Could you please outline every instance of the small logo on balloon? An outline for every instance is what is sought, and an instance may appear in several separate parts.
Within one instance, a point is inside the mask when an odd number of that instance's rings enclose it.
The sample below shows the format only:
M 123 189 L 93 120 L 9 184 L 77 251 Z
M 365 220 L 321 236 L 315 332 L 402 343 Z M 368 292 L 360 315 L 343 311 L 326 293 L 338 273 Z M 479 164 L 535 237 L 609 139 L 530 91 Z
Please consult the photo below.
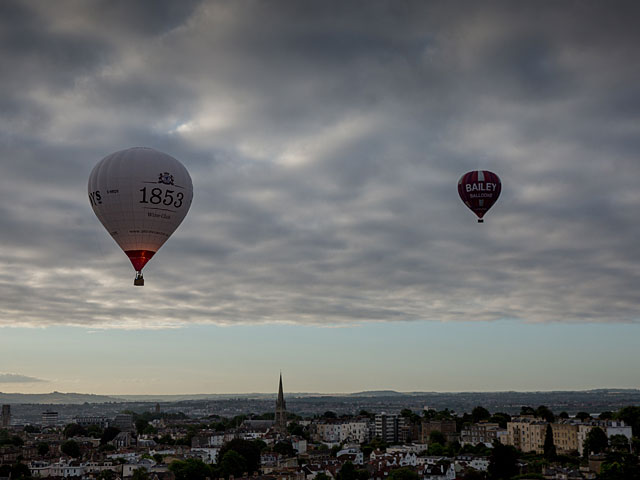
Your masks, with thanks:
M 160 183 L 168 185 L 174 185 L 174 177 L 168 172 L 164 172 L 159 174 L 158 184 L 159 183 Z

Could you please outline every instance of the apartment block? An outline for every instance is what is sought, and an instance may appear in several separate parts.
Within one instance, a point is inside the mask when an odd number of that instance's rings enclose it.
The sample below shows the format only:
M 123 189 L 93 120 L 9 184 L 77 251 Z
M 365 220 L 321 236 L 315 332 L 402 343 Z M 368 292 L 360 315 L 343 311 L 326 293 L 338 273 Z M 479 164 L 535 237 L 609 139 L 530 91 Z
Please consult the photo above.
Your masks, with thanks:
M 553 440 L 557 453 L 564 454 L 575 451 L 579 451 L 578 434 L 579 429 L 577 425 L 569 423 L 555 423 L 551 425 L 553 433 Z
M 481 443 L 488 447 L 490 447 L 495 440 L 499 440 L 503 438 L 507 435 L 507 430 L 502 428 L 497 423 L 481 422 L 468 426 L 462 430 L 460 436 L 460 443 L 463 445 L 472 445 L 474 446 Z
M 390 414 L 382 413 L 375 416 L 375 436 L 390 444 L 405 442 L 407 430 L 406 425 L 406 419 L 396 414 Z
M 57 425 L 59 420 L 59 416 L 58 412 L 48 410 L 42 413 L 42 425 L 45 426 L 53 426 Z
M 457 429 L 455 420 L 431 420 L 429 421 L 423 421 L 422 426 L 422 430 L 421 443 L 428 443 L 431 432 L 436 431 L 442 432 L 449 443 L 458 439 Z
M 1 406 L 3 407 L 2 408 L 0 418 L 0 427 L 5 428 L 9 427 L 11 423 L 11 409 L 10 405 L 6 404 Z
M 511 445 L 524 452 L 529 452 L 533 451 L 539 454 L 544 453 L 544 444 L 547 422 L 538 420 L 534 418 L 524 417 L 517 417 L 507 424 L 507 444 Z

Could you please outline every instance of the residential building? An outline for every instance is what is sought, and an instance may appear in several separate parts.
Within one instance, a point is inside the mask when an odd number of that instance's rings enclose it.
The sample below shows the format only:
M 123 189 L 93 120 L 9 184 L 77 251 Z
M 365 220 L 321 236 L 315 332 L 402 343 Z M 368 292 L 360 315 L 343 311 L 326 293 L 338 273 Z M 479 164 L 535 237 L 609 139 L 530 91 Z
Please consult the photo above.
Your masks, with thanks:
M 298 455 L 306 453 L 308 448 L 308 444 L 307 440 L 301 437 L 292 437 L 291 441 L 292 445 L 292 446 Z
M 319 422 L 314 425 L 312 430 L 313 434 L 313 438 L 315 441 L 319 441 L 327 443 L 340 443 L 342 428 L 342 423 L 335 420 L 327 420 L 325 421 Z
M 10 405 L 6 404 L 1 406 L 3 407 L 2 408 L 0 418 L 0 427 L 5 428 L 9 427 L 11 423 L 11 409 Z
M 496 423 L 481 422 L 469 426 L 465 428 L 463 428 L 460 434 L 460 441 L 461 445 L 472 445 L 474 446 L 481 443 L 490 448 L 493 442 L 507 433 L 507 429 L 503 429 Z
M 578 444 L 578 452 L 582 454 L 587 436 L 590 430 L 597 427 L 601 428 L 606 434 L 608 438 L 614 435 L 624 435 L 630 440 L 632 436 L 632 427 L 627 425 L 622 421 L 600 420 L 592 420 L 578 424 L 577 442 Z
M 42 413 L 42 425 L 45 426 L 53 426 L 57 425 L 59 420 L 59 416 L 58 412 L 48 410 Z
M 472 455 L 457 455 L 455 462 L 456 466 L 461 470 L 470 468 L 478 471 L 487 472 L 490 461 L 489 457 Z
M 386 467 L 405 467 L 409 466 L 414 467 L 417 465 L 417 455 L 412 452 L 405 452 L 399 451 L 393 452 L 384 452 L 376 450 L 370 454 L 369 463 L 371 464 L 378 470 L 384 469 Z
M 507 444 L 515 447 L 525 453 L 533 451 L 540 454 L 544 453 L 544 444 L 547 422 L 538 420 L 531 417 L 514 417 L 507 425 Z
M 339 440 L 340 443 L 350 442 L 363 443 L 370 440 L 370 421 L 366 419 L 358 420 L 342 423 L 340 427 Z
M 457 429 L 455 420 L 425 420 L 422 424 L 422 435 L 421 439 L 422 443 L 428 443 L 431 432 L 435 431 L 439 431 L 444 434 L 445 437 L 448 442 L 452 442 L 458 439 Z
M 247 432 L 265 434 L 274 426 L 274 420 L 258 420 L 246 419 L 240 426 L 239 431 L 243 432 Z
M 118 433 L 114 439 L 110 443 L 117 448 L 127 448 L 131 446 L 135 443 L 135 439 L 132 437 L 131 433 L 126 431 L 121 431 L 123 432 Z
M 123 414 L 117 414 L 111 424 L 113 427 L 117 428 L 122 432 L 129 432 L 133 431 L 133 417 L 131 414 L 127 414 L 121 413 Z
M 453 463 L 446 461 L 441 461 L 434 465 L 430 465 L 428 464 L 424 466 L 424 470 L 422 472 L 422 480 L 455 480 L 456 476 L 455 467 Z
M 213 447 L 198 447 L 191 449 L 191 454 L 196 455 L 203 461 L 206 463 L 212 464 L 217 463 L 218 458 L 218 454 L 221 448 Z
M 584 451 L 585 442 L 589 432 L 596 426 L 590 423 L 582 423 L 577 425 L 578 427 L 577 439 L 578 443 L 578 452 L 582 455 Z
M 375 436 L 389 444 L 401 443 L 406 441 L 406 429 L 404 428 L 406 424 L 406 419 L 396 414 L 390 414 L 382 413 L 375 416 Z
M 579 451 L 578 436 L 578 425 L 567 423 L 555 423 L 551 425 L 553 433 L 553 440 L 558 454 L 565 454 L 570 452 Z
M 632 435 L 632 427 L 625 424 L 624 421 L 600 421 L 604 424 L 603 427 L 608 438 L 614 435 L 622 435 L 626 437 L 630 442 Z
M 74 417 L 74 423 L 84 427 L 88 427 L 93 425 L 98 426 L 103 429 L 109 426 L 109 420 L 103 416 L 86 415 L 82 416 L 78 416 Z
M 360 448 L 349 448 L 338 451 L 335 457 L 342 461 L 349 461 L 355 465 L 364 465 L 364 457 L 363 452 L 358 449 Z

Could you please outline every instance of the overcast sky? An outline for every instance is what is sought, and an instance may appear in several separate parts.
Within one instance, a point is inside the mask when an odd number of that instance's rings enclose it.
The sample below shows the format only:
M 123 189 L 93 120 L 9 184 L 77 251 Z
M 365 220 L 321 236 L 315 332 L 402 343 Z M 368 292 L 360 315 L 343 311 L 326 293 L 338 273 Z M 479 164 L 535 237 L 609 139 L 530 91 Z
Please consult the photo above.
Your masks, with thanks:
M 322 338 L 349 346 L 348 336 L 357 336 L 366 360 L 393 330 L 397 350 L 418 329 L 469 345 L 468 364 L 485 346 L 474 345 L 482 327 L 495 334 L 508 324 L 506 342 L 517 342 L 525 332 L 561 332 L 567 343 L 579 343 L 585 329 L 614 349 L 622 333 L 638 336 L 640 315 L 640 52 L 640 6 L 637 2 L 315 1 L 12 1 L 0 1 L 0 232 L 0 327 L 0 351 L 0 391 L 99 390 L 98 383 L 75 382 L 89 371 L 70 372 L 42 353 L 42 344 L 104 335 L 104 350 L 119 355 L 119 331 L 156 339 L 139 346 L 150 359 L 168 348 L 189 349 L 188 335 L 178 344 L 156 332 L 191 332 L 211 337 L 210 352 L 222 347 L 215 340 L 242 331 L 248 335 L 235 346 L 265 360 L 274 354 L 266 339 L 293 337 L 304 346 Z M 107 154 L 133 146 L 150 146 L 178 158 L 193 176 L 194 201 L 185 221 L 145 269 L 146 287 L 133 288 L 133 267 L 93 214 L 87 196 L 87 180 L 92 167 Z M 491 170 L 502 178 L 502 195 L 481 226 L 458 198 L 457 181 L 464 172 L 479 168 Z M 322 350 L 302 349 L 269 365 L 265 387 L 248 370 L 229 370 L 242 384 L 221 379 L 217 384 L 181 383 L 180 391 L 251 391 L 274 388 L 278 371 L 293 363 L 310 368 Z M 351 391 L 356 388 L 391 388 L 400 360 L 388 359 L 389 374 L 365 382 L 357 371 L 316 388 L 292 377 L 289 385 L 300 390 Z M 608 366 L 573 387 L 640 386 L 640 380 L 630 369 L 623 378 L 611 377 L 616 364 L 640 364 L 640 354 L 631 349 L 619 359 L 600 359 Z M 466 390 L 469 379 L 451 370 L 448 382 L 405 382 L 398 389 Z M 161 384 L 134 383 L 155 393 L 175 393 L 179 371 Z M 495 369 L 476 389 L 508 388 L 496 359 Z M 104 393 L 133 393 L 134 384 L 116 387 L 116 373 L 103 379 Z M 544 389 L 563 385 L 559 376 L 552 381 L 535 379 L 512 388 Z M 416 375 L 433 363 L 431 358 L 417 356 Z M 581 368 L 578 363 L 562 377 L 571 378 Z M 96 369 L 106 356 L 85 367 Z

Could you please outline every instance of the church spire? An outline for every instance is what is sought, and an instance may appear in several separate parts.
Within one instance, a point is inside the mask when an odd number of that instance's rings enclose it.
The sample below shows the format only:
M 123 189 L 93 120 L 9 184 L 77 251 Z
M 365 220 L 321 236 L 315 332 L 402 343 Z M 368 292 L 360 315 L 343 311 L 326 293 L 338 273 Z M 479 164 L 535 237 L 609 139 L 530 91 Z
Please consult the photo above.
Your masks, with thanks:
M 275 428 L 277 432 L 285 433 L 287 424 L 286 405 L 284 398 L 282 382 L 282 375 L 280 372 L 279 386 L 278 395 L 276 403 L 275 416 Z

